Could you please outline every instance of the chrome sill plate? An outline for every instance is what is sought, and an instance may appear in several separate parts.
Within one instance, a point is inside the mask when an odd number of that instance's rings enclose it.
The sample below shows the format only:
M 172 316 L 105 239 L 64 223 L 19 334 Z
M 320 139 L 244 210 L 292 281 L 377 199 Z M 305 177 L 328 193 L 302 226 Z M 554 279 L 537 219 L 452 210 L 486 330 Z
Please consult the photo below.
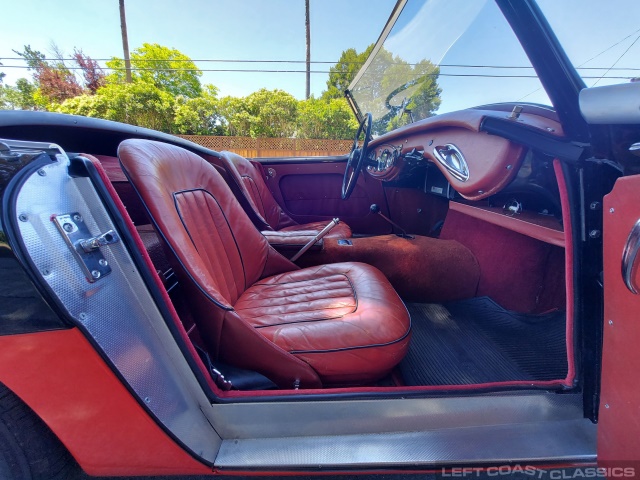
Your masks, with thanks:
M 586 419 L 562 421 L 445 429 L 421 432 L 305 437 L 224 440 L 214 465 L 223 469 L 283 469 L 374 468 L 410 466 L 417 467 L 438 467 L 452 465 L 472 465 L 535 462 L 590 462 L 596 459 L 596 426 Z
M 544 423 L 583 419 L 582 397 L 578 394 L 512 392 L 499 394 L 471 395 L 452 397 L 325 401 L 218 404 L 212 406 L 213 418 L 218 432 L 223 439 L 245 439 L 299 437 L 307 436 L 314 437 L 403 432 L 420 432 L 446 429 L 534 423 Z

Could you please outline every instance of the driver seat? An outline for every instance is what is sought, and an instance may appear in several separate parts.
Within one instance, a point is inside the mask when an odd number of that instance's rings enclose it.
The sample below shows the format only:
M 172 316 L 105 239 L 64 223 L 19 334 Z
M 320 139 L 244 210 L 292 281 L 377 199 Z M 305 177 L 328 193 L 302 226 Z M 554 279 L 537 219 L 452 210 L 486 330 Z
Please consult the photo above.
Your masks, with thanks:
M 301 269 L 274 250 L 251 222 L 221 176 L 212 165 L 196 154 L 176 146 L 148 140 L 130 139 L 119 144 L 118 155 L 123 169 L 145 206 L 157 230 L 172 253 L 174 265 L 202 339 L 212 359 L 261 373 L 282 388 L 289 389 L 368 384 L 384 377 L 404 358 L 410 339 L 410 317 L 402 301 L 384 275 L 374 267 L 362 263 L 348 262 L 317 266 Z
M 327 225 L 329 221 L 299 224 L 286 214 L 270 192 L 259 169 L 248 160 L 240 155 L 227 151 L 222 151 L 220 159 L 230 179 L 230 185 L 236 196 L 255 226 L 262 231 L 275 231 L 297 233 L 308 235 L 314 235 L 318 233 Z M 324 238 L 350 238 L 352 234 L 351 228 L 346 224 L 340 221 Z

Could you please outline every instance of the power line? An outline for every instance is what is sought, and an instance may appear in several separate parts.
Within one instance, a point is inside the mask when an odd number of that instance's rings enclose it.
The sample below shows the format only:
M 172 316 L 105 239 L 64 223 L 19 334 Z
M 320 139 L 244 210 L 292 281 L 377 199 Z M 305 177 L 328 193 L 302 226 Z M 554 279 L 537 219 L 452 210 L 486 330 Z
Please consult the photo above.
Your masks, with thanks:
M 605 53 L 618 45 L 634 35 L 640 32 L 640 28 L 625 37 L 619 41 L 608 47 L 592 57 L 581 64 L 580 66 L 581 68 L 584 64 L 585 65 L 599 56 Z M 615 66 L 615 64 L 611 67 Z
M 624 54 L 610 67 L 609 68 L 593 67 L 583 67 L 588 63 L 603 54 L 620 44 L 640 31 L 640 29 L 638 29 L 598 53 L 576 67 L 574 68 L 577 70 L 607 70 L 592 86 L 598 83 L 599 80 L 605 77 L 608 72 L 614 70 L 621 70 L 634 71 L 634 68 L 614 68 L 616 64 Z M 543 87 L 539 87 L 525 95 L 516 101 L 520 101 L 539 91 Z M 606 77 L 609 78 L 617 78 L 615 77 Z M 632 76 L 627 79 L 633 78 Z
M 170 60 L 158 59 L 136 59 L 135 63 L 163 63 L 170 62 L 231 63 L 269 63 L 292 64 L 306 64 L 305 60 L 265 60 L 243 59 L 174 59 Z M 532 70 L 533 66 L 493 65 L 453 64 L 440 64 L 436 67 L 443 68 L 477 68 L 500 69 L 527 69 Z M 310 61 L 313 64 L 330 64 L 334 65 L 338 63 L 345 64 L 350 64 L 363 65 L 363 62 Z M 67 61 L 72 62 L 76 60 L 72 57 L 67 58 L 44 58 L 39 60 L 46 61 Z M 387 65 L 397 65 L 416 66 L 421 64 L 419 63 L 388 62 Z M 610 67 L 577 67 L 577 69 L 584 70 L 605 70 Z M 22 57 L 0 57 L 0 61 L 5 60 L 15 61 L 26 60 Z M 611 70 L 623 70 L 640 71 L 640 68 L 634 67 L 618 67 Z M 110 61 L 114 58 L 91 59 L 97 62 L 100 61 Z M 603 52 L 584 63 L 586 63 L 604 52 Z M 109 69 L 108 66 L 103 68 Z M 122 60 L 118 58 L 115 60 Z
M 211 62 L 228 63 L 307 63 L 303 60 L 266 60 L 244 59 L 133 59 L 137 62 Z M 44 58 L 38 59 L 44 61 L 75 61 L 75 57 L 61 58 L 53 57 L 55 58 Z M 90 58 L 95 61 L 103 61 L 122 60 L 121 58 L 115 57 L 110 58 Z M 20 57 L 0 57 L 0 60 L 25 60 L 24 57 L 18 56 Z M 311 63 L 328 64 L 332 64 L 339 63 L 336 61 L 311 61 Z M 361 64 L 364 62 L 340 62 L 343 63 L 357 63 Z
M 211 72 L 234 73 L 306 73 L 306 70 L 279 70 L 257 69 L 195 69 L 163 68 L 159 69 L 151 68 L 132 68 L 131 71 L 174 72 Z M 473 74 L 453 73 L 412 73 L 408 74 L 402 73 L 393 73 L 383 74 L 384 76 L 417 77 L 427 76 L 438 77 L 469 77 L 492 78 L 522 78 L 537 79 L 537 75 L 520 75 L 506 74 L 502 75 L 496 74 L 483 74 L 477 73 Z M 3 65 L 3 68 L 29 69 L 31 67 L 16 65 Z M 610 79 L 619 79 L 623 80 L 633 78 L 633 76 L 609 76 Z M 311 73 L 316 74 L 327 74 L 332 72 L 325 70 L 312 70 Z M 125 71 L 125 68 L 107 68 L 107 70 L 114 71 Z M 584 79 L 597 79 L 602 78 L 599 76 L 583 76 Z M 64 67 L 68 70 L 84 70 L 80 67 Z M 637 69 L 627 69 L 630 70 L 639 70 Z
M 615 66 L 622 58 L 635 44 L 640 38 L 640 34 L 631 44 L 616 60 L 612 65 L 612 67 L 605 72 L 592 86 L 593 86 L 597 85 L 600 80 L 605 77 L 610 70 L 615 67 Z M 609 78 L 611 77 L 606 77 Z

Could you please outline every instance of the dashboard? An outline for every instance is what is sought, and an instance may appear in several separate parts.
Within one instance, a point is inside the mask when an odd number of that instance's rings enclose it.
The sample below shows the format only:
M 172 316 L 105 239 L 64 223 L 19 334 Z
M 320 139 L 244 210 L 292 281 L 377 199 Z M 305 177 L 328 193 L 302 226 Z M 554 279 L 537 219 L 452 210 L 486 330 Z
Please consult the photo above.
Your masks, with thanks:
M 369 145 L 367 173 L 373 177 L 385 182 L 398 182 L 421 174 L 424 178 L 424 191 L 428 193 L 495 206 L 499 206 L 520 211 L 524 209 L 551 215 L 560 215 L 560 205 L 551 158 L 538 153 L 523 144 L 483 131 L 482 126 L 487 117 L 496 118 L 519 125 L 526 132 L 531 130 L 562 139 L 563 131 L 553 112 L 542 107 L 528 105 L 512 111 L 503 106 L 499 109 L 470 109 L 432 117 L 401 128 L 372 140 Z

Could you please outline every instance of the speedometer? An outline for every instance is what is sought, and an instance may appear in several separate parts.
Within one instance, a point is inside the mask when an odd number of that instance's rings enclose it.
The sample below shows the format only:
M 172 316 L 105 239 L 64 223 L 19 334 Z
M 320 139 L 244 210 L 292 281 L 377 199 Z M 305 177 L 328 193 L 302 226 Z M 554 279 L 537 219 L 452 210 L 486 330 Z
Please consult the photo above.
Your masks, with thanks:
M 380 178 L 391 170 L 395 166 L 398 156 L 398 150 L 393 145 L 382 145 L 377 151 L 377 155 L 371 155 L 376 158 L 371 158 L 372 162 L 367 166 L 367 170 L 372 174 Z

